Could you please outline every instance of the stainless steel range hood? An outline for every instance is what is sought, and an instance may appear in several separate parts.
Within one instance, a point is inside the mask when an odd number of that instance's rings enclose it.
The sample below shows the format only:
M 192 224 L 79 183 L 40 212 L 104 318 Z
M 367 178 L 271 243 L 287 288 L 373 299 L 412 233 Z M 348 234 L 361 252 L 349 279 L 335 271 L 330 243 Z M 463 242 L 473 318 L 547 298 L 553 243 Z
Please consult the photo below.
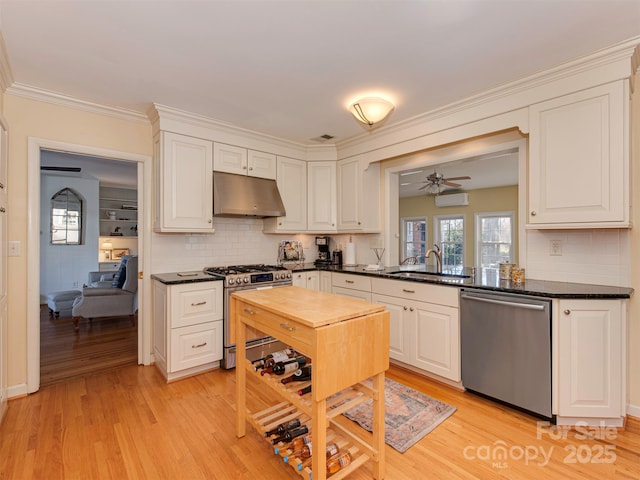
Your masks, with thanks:
M 257 218 L 285 216 L 285 209 L 275 180 L 213 171 L 213 178 L 214 191 L 213 198 L 213 206 L 214 216 L 241 216 Z

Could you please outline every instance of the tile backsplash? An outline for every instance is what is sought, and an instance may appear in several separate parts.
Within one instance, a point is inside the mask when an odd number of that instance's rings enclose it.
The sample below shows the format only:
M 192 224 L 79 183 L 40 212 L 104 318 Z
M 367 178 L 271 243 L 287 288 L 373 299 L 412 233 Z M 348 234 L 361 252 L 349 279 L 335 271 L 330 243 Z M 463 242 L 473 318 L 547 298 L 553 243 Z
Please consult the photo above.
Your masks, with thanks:
M 278 246 L 281 241 L 290 239 L 302 242 L 306 263 L 312 263 L 317 257 L 317 248 L 315 244 L 315 235 L 303 234 L 296 235 L 266 234 L 262 232 L 263 223 L 261 219 L 227 218 L 218 217 L 214 218 L 215 234 L 152 234 L 152 273 L 161 273 L 194 270 L 200 270 L 207 266 L 231 265 L 257 263 L 276 264 L 278 257 Z M 592 229 L 588 230 L 527 230 L 527 278 L 583 283 L 623 286 L 630 286 L 630 231 L 623 229 Z M 375 263 L 375 259 L 371 250 L 381 239 L 380 235 L 369 235 L 359 234 L 352 237 L 356 247 L 356 258 L 359 264 Z M 332 235 L 331 251 L 339 244 L 345 249 L 350 235 Z M 562 255 L 552 255 L 552 242 L 559 242 Z

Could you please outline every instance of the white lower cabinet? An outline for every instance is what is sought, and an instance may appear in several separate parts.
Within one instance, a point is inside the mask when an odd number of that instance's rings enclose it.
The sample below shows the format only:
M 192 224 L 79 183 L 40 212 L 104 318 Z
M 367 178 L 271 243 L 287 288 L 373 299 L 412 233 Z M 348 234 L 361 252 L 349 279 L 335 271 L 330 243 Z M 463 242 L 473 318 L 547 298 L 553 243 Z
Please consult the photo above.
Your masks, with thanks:
M 319 271 L 306 271 L 304 272 L 292 272 L 292 285 L 315 290 L 319 290 Z
M 154 353 L 156 365 L 168 381 L 208 370 L 219 366 L 223 350 L 223 281 L 217 281 L 167 285 L 156 280 L 154 284 Z
M 332 272 L 328 271 L 319 271 L 319 290 L 328 293 L 332 293 Z
M 390 313 L 390 358 L 421 370 L 455 382 L 461 382 L 458 289 L 430 284 L 380 279 L 373 278 L 372 283 L 372 301 L 386 306 Z
M 371 280 L 368 276 L 338 273 L 333 272 L 332 275 L 332 293 L 371 302 Z
M 624 370 L 626 363 L 626 303 L 622 300 L 576 300 L 557 300 L 556 311 L 558 339 L 557 354 L 557 379 L 556 384 L 558 405 L 557 414 L 559 423 L 575 423 L 575 419 L 617 419 L 617 422 L 608 422 L 611 426 L 621 425 L 625 412 L 624 403 L 625 395 Z

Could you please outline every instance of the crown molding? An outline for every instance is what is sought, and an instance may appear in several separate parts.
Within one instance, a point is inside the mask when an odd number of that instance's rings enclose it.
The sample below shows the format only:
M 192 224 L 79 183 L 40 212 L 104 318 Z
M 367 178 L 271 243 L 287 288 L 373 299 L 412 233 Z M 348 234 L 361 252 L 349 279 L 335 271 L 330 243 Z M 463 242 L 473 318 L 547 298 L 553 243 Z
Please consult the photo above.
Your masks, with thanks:
M 71 97 L 50 91 L 18 83 L 15 83 L 6 90 L 7 94 L 56 105 L 124 120 L 140 123 L 149 124 L 149 120 L 145 114 L 132 110 L 104 105 Z
M 306 159 L 310 147 L 304 144 L 287 140 L 277 137 L 240 127 L 223 121 L 160 104 L 154 103 L 146 114 L 152 123 L 154 134 L 161 130 L 170 131 L 177 133 L 197 135 L 201 138 L 206 138 L 225 143 L 301 159 Z
M 588 87 L 580 87 L 571 81 L 578 76 L 595 72 L 592 86 L 606 82 L 627 78 L 632 82 L 634 74 L 640 64 L 640 35 L 624 41 L 607 48 L 509 83 L 491 89 L 397 123 L 386 125 L 371 132 L 366 132 L 336 143 L 339 155 L 341 151 L 348 152 L 347 156 L 374 150 L 380 146 L 389 144 L 389 137 L 393 138 L 392 143 L 398 143 L 421 136 L 427 135 L 442 129 L 443 119 L 464 112 L 477 111 L 489 103 L 502 104 L 505 112 L 508 109 L 514 110 L 528 105 L 524 100 L 528 98 L 527 93 L 535 89 L 539 91 L 539 96 L 544 96 L 545 87 L 558 93 L 559 89 L 555 86 L 561 84 L 567 89 L 566 93 Z M 537 103 L 548 98 L 538 98 Z
M 5 92 L 14 81 L 12 72 L 6 47 L 2 33 L 0 31 L 0 91 Z

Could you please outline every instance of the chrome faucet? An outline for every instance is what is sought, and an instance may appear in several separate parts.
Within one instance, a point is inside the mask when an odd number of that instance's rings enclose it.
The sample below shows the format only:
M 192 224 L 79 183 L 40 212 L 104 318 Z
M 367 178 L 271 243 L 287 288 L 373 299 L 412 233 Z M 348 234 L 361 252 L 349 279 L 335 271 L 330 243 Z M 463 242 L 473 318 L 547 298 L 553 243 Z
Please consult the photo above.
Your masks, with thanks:
M 433 253 L 436 259 L 436 273 L 438 274 L 442 274 L 442 265 L 441 252 L 440 247 L 436 244 L 434 244 L 434 248 L 427 251 L 425 255 L 425 259 L 428 259 L 431 254 Z

